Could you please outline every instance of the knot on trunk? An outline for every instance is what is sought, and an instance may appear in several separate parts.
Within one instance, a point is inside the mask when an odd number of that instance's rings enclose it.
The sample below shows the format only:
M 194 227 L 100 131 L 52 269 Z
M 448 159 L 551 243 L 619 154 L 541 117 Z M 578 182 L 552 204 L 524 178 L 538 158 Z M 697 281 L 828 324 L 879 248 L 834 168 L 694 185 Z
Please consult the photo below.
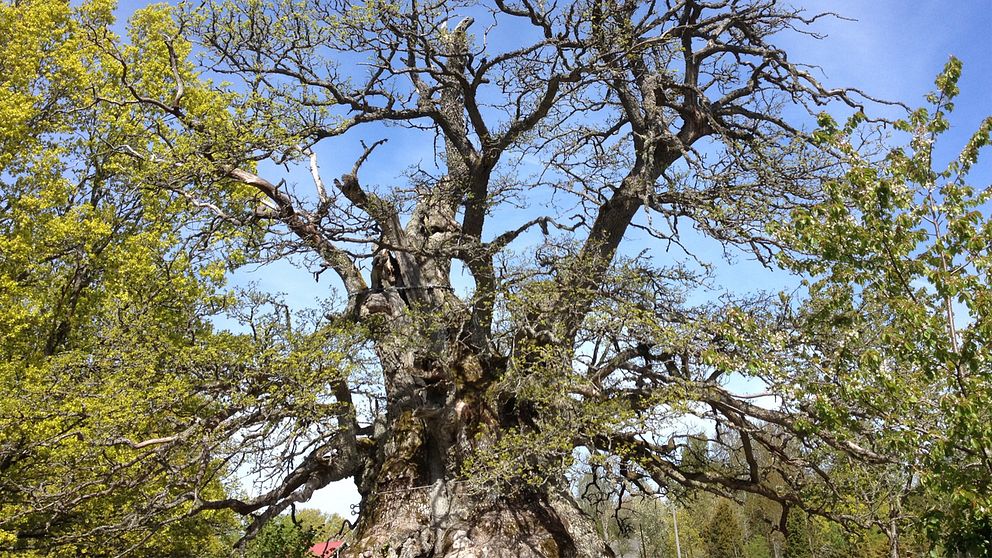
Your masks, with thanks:
M 380 292 L 368 292 L 364 298 L 358 306 L 359 318 L 366 318 L 372 315 L 381 314 L 389 316 L 393 315 L 393 308 L 386 293 Z

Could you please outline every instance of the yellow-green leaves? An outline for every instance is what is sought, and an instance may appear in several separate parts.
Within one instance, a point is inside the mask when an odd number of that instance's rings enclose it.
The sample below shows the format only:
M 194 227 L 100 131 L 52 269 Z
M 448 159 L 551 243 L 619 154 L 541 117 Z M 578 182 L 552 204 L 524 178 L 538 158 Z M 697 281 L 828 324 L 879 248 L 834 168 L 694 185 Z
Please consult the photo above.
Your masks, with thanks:
M 114 4 L 98 0 L 77 6 L 55 0 L 0 3 L 0 31 L 6 43 L 0 53 L 0 355 L 0 551 L 58 548 L 66 555 L 120 552 L 167 524 L 168 534 L 143 541 L 169 553 L 190 544 L 202 555 L 233 525 L 228 514 L 207 514 L 184 520 L 198 497 L 222 498 L 225 462 L 213 453 L 232 433 L 215 434 L 201 424 L 231 414 L 191 379 L 204 366 L 195 356 L 224 340 L 212 334 L 209 319 L 231 303 L 222 291 L 225 247 L 235 238 L 169 186 L 186 187 L 204 171 L 190 172 L 170 151 L 181 131 L 158 129 L 132 103 L 135 94 L 174 99 L 177 80 L 165 38 L 171 39 L 190 114 L 226 115 L 226 104 L 196 81 L 186 57 L 190 51 L 165 7 L 150 8 L 136 16 L 135 33 L 150 43 L 145 54 L 120 43 L 109 30 Z M 133 71 L 125 81 L 123 59 Z
M 72 95 L 66 89 L 79 67 L 78 46 L 68 39 L 72 25 L 69 2 L 40 1 L 0 3 L 0 36 L 4 37 L 5 46 L 0 52 L 0 171 L 6 168 L 25 151 L 32 151 L 38 148 L 33 136 L 39 131 L 57 127 L 61 116 L 47 105 L 53 101 L 60 104 L 66 100 L 50 93 L 57 92 Z

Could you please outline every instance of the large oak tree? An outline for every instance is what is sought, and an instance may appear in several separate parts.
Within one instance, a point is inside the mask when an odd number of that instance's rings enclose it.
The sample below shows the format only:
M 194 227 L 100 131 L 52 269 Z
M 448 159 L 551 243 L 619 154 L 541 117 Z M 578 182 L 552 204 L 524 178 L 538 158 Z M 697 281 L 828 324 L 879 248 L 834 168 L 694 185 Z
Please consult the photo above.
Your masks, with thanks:
M 23 428 L 0 439 L 0 477 L 18 496 L 2 503 L 0 543 L 26 548 L 116 536 L 118 549 L 136 549 L 161 529 L 227 510 L 246 516 L 250 538 L 269 520 L 331 482 L 353 477 L 364 499 L 348 552 L 353 556 L 599 556 L 609 552 L 571 497 L 568 479 L 574 466 L 610 479 L 618 489 L 650 493 L 701 489 L 729 496 L 746 492 L 778 503 L 782 531 L 795 508 L 853 526 L 889 525 L 900 517 L 891 497 L 905 481 L 891 445 L 877 444 L 872 420 L 831 423 L 811 390 L 822 378 L 809 372 L 810 358 L 842 335 L 808 336 L 788 301 L 755 296 L 691 305 L 687 296 L 703 283 L 701 242 L 748 254 L 766 264 L 806 246 L 800 232 L 772 226 L 832 200 L 824 179 L 841 175 L 851 152 L 828 133 L 810 134 L 812 116 L 831 102 L 860 111 L 863 93 L 825 87 L 774 43 L 781 33 L 804 33 L 818 17 L 770 1 L 402 2 L 231 0 L 138 12 L 124 41 L 111 32 L 108 5 L 88 3 L 65 29 L 71 46 L 65 52 L 35 45 L 41 81 L 25 84 L 17 121 L 34 127 L 66 163 L 39 174 L 45 148 L 23 139 L 3 149 L 20 154 L 3 164 L 5 253 L 3 297 L 17 311 L 3 345 L 4 383 L 17 387 L 2 407 L 6 423 L 45 419 L 46 431 Z M 296 317 L 271 293 L 224 291 L 222 269 L 282 259 L 301 262 L 341 292 L 339 303 Z M 394 169 L 382 143 L 392 137 L 434 146 L 434 160 Z M 730 389 L 733 378 L 756 378 L 776 400 L 771 406 Z M 263 489 L 247 496 L 218 484 L 232 478 L 255 479 Z M 95 524 L 82 517 L 112 493 L 132 503 L 103 508 Z M 81 472 L 52 481 L 37 471 L 51 463 Z M 372 166 L 398 183 L 372 186 L 362 179 Z M 69 60 L 77 71 L 49 76 L 44 71 Z M 41 395 L 54 382 L 72 403 Z M 470 286 L 453 281 L 452 270 L 466 269 Z M 686 416 L 697 416 L 711 427 L 685 426 Z M 44 254 L 31 251 L 45 229 Z M 59 227 L 36 227 L 40 215 Z M 858 506 L 864 497 L 884 508 Z

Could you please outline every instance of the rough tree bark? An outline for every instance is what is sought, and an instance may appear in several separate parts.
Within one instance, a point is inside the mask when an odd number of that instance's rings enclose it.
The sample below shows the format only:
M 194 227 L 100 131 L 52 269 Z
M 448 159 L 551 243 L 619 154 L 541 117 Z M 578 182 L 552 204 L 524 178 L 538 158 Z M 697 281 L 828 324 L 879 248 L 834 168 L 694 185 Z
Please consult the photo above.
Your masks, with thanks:
M 511 409 L 501 409 L 491 401 L 490 389 L 506 372 L 508 361 L 504 356 L 483 354 L 471 345 L 471 337 L 463 327 L 472 321 L 471 310 L 451 292 L 448 263 L 402 251 L 405 246 L 428 243 L 437 229 L 412 223 L 405 229 L 387 228 L 384 233 L 393 249 L 384 249 L 374 258 L 370 286 L 353 308 L 359 319 L 381 330 L 374 350 L 382 367 L 386 398 L 386 412 L 375 425 L 355 481 L 363 497 L 362 512 L 347 555 L 366 557 L 488 556 L 497 557 L 588 557 L 613 555 L 596 533 L 589 519 L 580 512 L 564 483 L 544 490 L 527 490 L 506 499 L 464 485 L 465 462 L 500 431 L 518 421 Z M 427 334 L 424 345 L 410 343 L 410 337 L 398 334 L 417 330 L 416 316 L 444 315 L 447 326 Z M 444 209 L 425 214 L 424 222 L 451 219 Z

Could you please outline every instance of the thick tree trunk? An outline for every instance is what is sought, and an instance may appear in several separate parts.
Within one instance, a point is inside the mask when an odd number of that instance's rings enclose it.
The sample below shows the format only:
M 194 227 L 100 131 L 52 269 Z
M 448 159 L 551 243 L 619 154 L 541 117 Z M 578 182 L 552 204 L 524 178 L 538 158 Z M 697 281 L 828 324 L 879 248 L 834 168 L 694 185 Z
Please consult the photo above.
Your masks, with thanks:
M 361 316 L 382 333 L 376 341 L 376 352 L 383 371 L 386 395 L 386 412 L 376 424 L 357 483 L 363 499 L 359 523 L 345 555 L 350 558 L 504 557 L 537 558 L 579 557 L 590 558 L 611 555 L 591 524 L 570 498 L 564 485 L 543 490 L 515 491 L 513 498 L 500 495 L 498 490 L 480 491 L 477 484 L 465 482 L 463 465 L 476 449 L 491 444 L 505 427 L 517 422 L 511 411 L 497 411 L 487 400 L 492 383 L 506 370 L 505 358 L 480 356 L 466 342 L 463 325 L 470 320 L 468 311 L 449 291 L 426 286 L 447 284 L 447 268 L 429 260 L 417 261 L 407 255 L 383 252 L 374 264 L 371 294 L 362 303 Z
M 556 496 L 492 500 L 463 490 L 457 481 L 438 480 L 433 485 L 388 491 L 384 490 L 368 495 L 356 539 L 346 552 L 347 557 L 425 558 L 430 557 L 461 558 L 478 557 L 501 558 L 546 558 L 571 557 L 596 558 L 607 555 L 606 547 L 596 536 L 592 526 L 570 499 Z
M 462 465 L 473 449 L 486 441 L 480 439 L 479 424 L 488 418 L 474 396 L 453 389 L 440 408 L 432 408 L 429 402 L 418 409 L 405 409 L 379 429 L 374 455 L 358 482 L 363 495 L 362 512 L 355 539 L 346 556 L 364 558 L 499 557 L 598 557 L 606 555 L 605 545 L 597 538 L 591 522 L 582 514 L 563 488 L 550 492 L 531 492 L 528 496 L 503 497 L 493 492 L 482 494 L 461 478 Z
M 485 443 L 498 419 L 483 401 L 480 388 L 484 374 L 473 357 L 440 371 L 416 368 L 390 374 L 393 393 L 407 393 L 405 398 L 393 398 L 385 422 L 376 429 L 376 446 L 358 482 L 363 498 L 361 518 L 353 542 L 345 556 L 366 558 L 489 557 L 555 558 L 562 557 L 601 557 L 609 552 L 562 486 L 553 491 L 530 492 L 528 496 L 503 497 L 493 491 L 483 494 L 464 481 L 461 468 L 474 449 Z
M 363 498 L 361 515 L 354 539 L 344 556 L 365 558 L 490 557 L 552 558 L 565 557 L 600 557 L 610 554 L 605 545 L 597 536 L 591 521 L 582 514 L 563 486 L 543 491 L 529 491 L 527 496 L 503 497 L 495 490 L 482 493 L 464 480 L 463 465 L 474 449 L 491 442 L 502 420 L 483 399 L 491 373 L 483 369 L 475 355 L 462 356 L 445 364 L 425 360 L 408 349 L 396 351 L 380 350 L 380 360 L 392 369 L 385 372 L 388 397 L 386 417 L 375 427 L 374 444 L 358 482 Z

